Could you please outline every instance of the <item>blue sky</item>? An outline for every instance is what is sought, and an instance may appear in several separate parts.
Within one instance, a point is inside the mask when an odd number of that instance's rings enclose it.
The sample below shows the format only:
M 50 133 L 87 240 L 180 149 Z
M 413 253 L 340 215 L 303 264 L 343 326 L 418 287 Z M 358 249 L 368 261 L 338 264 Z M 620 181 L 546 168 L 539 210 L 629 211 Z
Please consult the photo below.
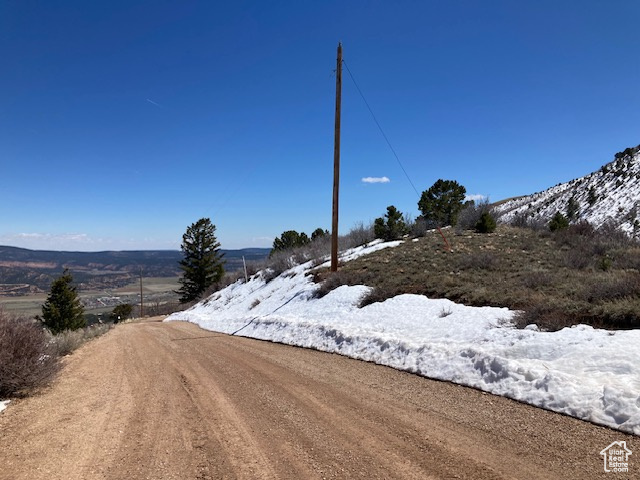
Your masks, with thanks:
M 180 2 L 162 1 L 56 2 L 24 0 L 0 2 L 0 244 L 55 250 L 178 249 L 186 227 L 203 216 L 211 218 L 224 249 L 271 245 L 273 238 L 289 228 L 309 233 L 317 227 L 330 228 L 331 210 L 336 47 L 342 40 L 344 58 L 413 183 L 421 193 L 440 178 L 457 180 L 473 195 L 484 195 L 493 200 L 532 193 L 596 170 L 620 150 L 640 143 L 639 37 L 637 31 L 640 3 L 633 1 L 284 1 Z M 369 223 L 391 204 L 416 216 L 418 199 L 345 70 L 343 80 L 340 228 L 343 233 L 357 222 Z M 389 183 L 365 183 L 365 177 L 388 177 Z

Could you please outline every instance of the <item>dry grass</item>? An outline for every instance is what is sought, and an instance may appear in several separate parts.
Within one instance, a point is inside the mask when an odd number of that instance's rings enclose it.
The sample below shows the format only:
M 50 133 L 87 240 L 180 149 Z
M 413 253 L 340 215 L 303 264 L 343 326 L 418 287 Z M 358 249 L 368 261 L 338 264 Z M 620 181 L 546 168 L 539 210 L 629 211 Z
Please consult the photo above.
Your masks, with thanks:
M 108 324 L 95 324 L 81 329 L 64 331 L 50 338 L 50 343 L 58 356 L 68 355 L 88 341 L 99 336 L 100 336 L 109 331 L 113 324 L 106 323 Z
M 362 300 L 362 306 L 403 293 L 423 294 L 435 298 L 445 298 L 475 306 L 503 306 L 527 312 L 518 318 L 521 324 L 537 323 L 540 327 L 551 330 L 578 323 L 610 328 L 640 328 L 640 249 L 619 236 L 609 233 L 601 234 L 581 225 L 555 234 L 542 230 L 501 226 L 492 234 L 445 232 L 453 249 L 446 252 L 439 234 L 431 232 L 417 241 L 409 241 L 396 248 L 382 250 L 346 264 L 335 278 L 327 272 L 317 272 L 316 281 L 328 281 L 323 293 L 342 284 L 363 284 L 373 287 L 371 294 Z

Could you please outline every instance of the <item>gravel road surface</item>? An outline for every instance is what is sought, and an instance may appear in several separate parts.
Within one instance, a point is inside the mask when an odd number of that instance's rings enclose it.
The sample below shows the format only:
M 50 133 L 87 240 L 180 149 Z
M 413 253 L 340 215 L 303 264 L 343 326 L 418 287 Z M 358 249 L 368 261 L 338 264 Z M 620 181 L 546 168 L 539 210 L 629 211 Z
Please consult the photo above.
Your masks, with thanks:
M 381 478 L 543 479 L 640 478 L 640 464 L 631 455 L 630 474 L 604 474 L 600 451 L 615 440 L 626 440 L 628 448 L 640 455 L 639 438 L 466 388 L 330 354 L 209 332 L 185 322 L 160 323 L 159 318 L 144 322 L 120 325 L 101 338 L 92 341 L 65 359 L 65 368 L 54 384 L 33 397 L 12 402 L 0 417 L 0 479 L 206 479 L 235 478 L 250 479 Z

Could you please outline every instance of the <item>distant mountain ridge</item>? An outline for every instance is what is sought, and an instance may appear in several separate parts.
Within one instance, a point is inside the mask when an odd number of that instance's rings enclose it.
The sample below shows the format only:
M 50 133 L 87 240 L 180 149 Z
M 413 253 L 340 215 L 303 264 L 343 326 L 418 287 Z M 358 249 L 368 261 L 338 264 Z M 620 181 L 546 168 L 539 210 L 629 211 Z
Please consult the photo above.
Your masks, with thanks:
M 582 177 L 560 184 L 541 192 L 505 201 L 494 207 L 502 222 L 510 222 L 519 215 L 536 220 L 548 221 L 556 212 L 560 212 L 573 222 L 586 220 L 597 228 L 608 222 L 629 235 L 636 236 L 640 233 L 640 145 L 615 153 L 614 160 L 604 165 L 597 171 Z
M 150 277 L 174 277 L 180 275 L 179 262 L 183 257 L 182 252 L 177 250 L 119 251 L 87 252 L 75 252 L 32 250 L 7 246 L 0 246 L 0 293 L 16 294 L 49 290 L 50 283 L 67 268 L 72 272 L 74 279 L 81 289 L 114 287 L 126 284 L 139 275 Z M 270 248 L 248 248 L 236 250 L 221 250 L 226 261 L 225 270 L 232 271 L 242 268 L 242 256 L 248 261 L 262 260 L 268 256 Z

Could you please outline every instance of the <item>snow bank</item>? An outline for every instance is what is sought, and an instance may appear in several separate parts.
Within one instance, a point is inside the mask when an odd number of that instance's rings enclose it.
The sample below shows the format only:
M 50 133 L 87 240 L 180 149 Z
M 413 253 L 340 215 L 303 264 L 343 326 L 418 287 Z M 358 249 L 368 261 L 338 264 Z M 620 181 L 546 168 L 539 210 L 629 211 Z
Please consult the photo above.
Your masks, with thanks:
M 4 401 L 0 401 L 0 413 L 5 409 L 10 402 L 10 400 L 6 400 Z
M 402 295 L 358 309 L 357 305 L 361 297 L 370 290 L 365 286 L 342 286 L 320 299 L 313 298 L 317 286 L 310 279 L 310 263 L 291 269 L 267 284 L 258 275 L 246 283 L 235 283 L 188 310 L 171 315 L 166 321 L 185 320 L 198 324 L 205 329 L 333 352 L 438 379 L 465 385 L 638 435 L 640 428 L 640 331 L 604 331 L 582 325 L 557 332 L 540 332 L 534 325 L 519 331 L 510 324 L 513 312 L 505 308 L 465 306 L 442 299 L 431 299 L 417 295 Z M 344 257 L 351 259 L 377 249 L 395 246 L 396 242 L 352 250 Z

